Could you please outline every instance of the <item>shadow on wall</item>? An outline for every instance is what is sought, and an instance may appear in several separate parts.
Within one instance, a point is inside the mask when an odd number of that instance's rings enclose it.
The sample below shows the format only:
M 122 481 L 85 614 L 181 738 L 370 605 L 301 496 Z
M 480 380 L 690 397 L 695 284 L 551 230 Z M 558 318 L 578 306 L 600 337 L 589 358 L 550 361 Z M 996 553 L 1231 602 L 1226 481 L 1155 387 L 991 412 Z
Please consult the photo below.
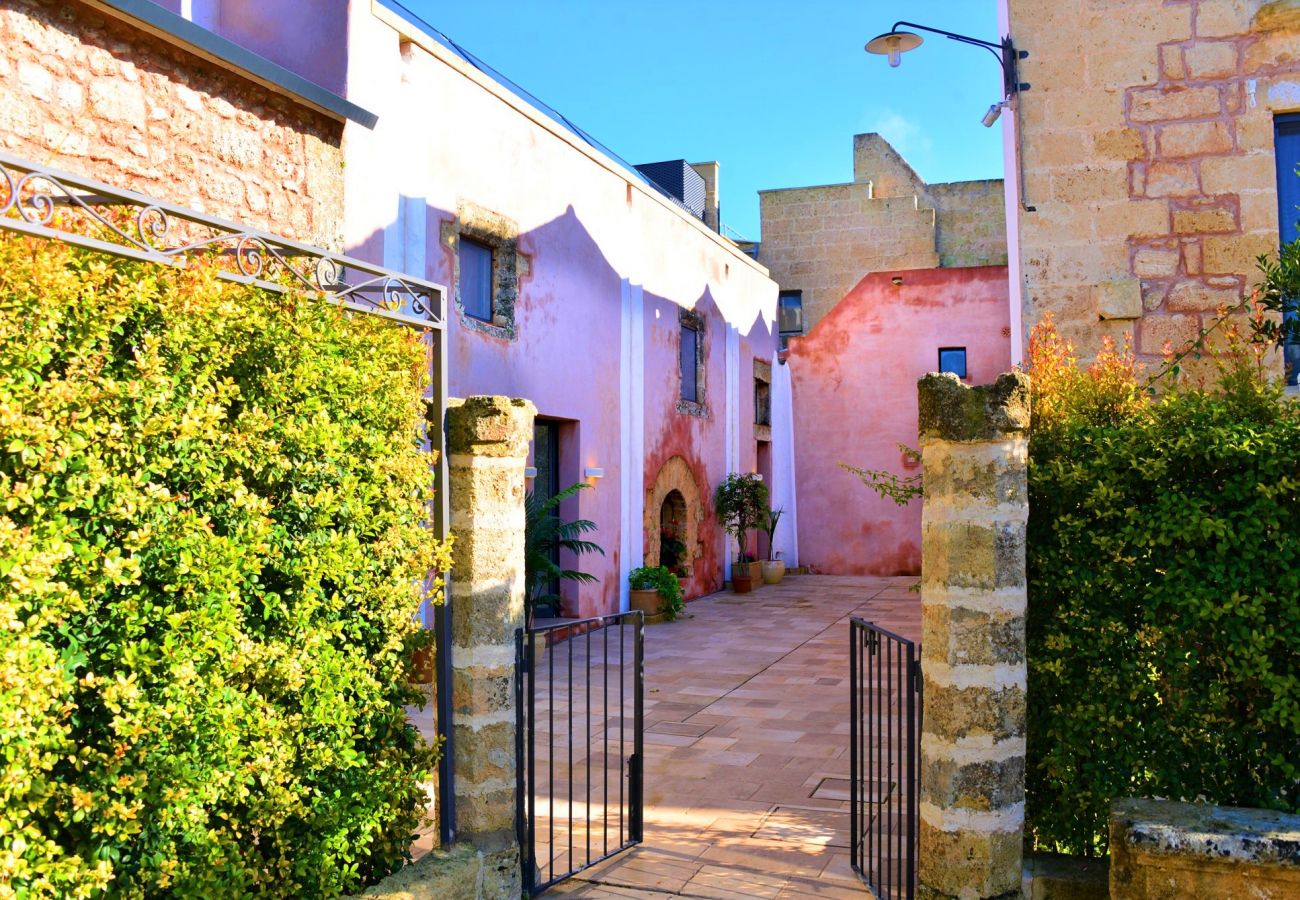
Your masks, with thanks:
M 560 510 L 564 519 L 589 518 L 600 528 L 594 538 L 606 555 L 560 560 L 561 566 L 582 568 L 598 578 L 593 585 L 565 585 L 565 613 L 586 616 L 617 611 L 620 600 L 620 461 L 622 436 L 620 382 L 624 280 L 571 205 L 560 215 L 536 227 L 510 235 L 521 258 L 512 315 L 513 334 L 469 320 L 456 304 L 456 239 L 457 213 L 425 204 L 419 216 L 403 196 L 391 224 L 354 243 L 351 253 L 447 286 L 449 391 L 450 395 L 495 394 L 527 398 L 537 406 L 539 416 L 568 423 L 573 440 L 560 444 L 560 488 L 579 480 L 585 466 L 600 466 L 606 473 L 593 490 L 583 491 Z M 699 486 L 698 541 L 692 553 L 687 596 L 696 597 L 721 588 L 721 535 L 709 499 L 713 484 L 724 475 L 726 428 L 720 413 L 725 397 L 726 324 L 707 284 L 686 308 L 667 298 L 644 293 L 645 365 L 641 374 L 645 395 L 643 491 L 650 491 L 663 464 L 674 455 L 683 458 Z M 704 388 L 708 415 L 692 415 L 679 412 L 679 309 L 696 311 L 705 322 Z M 755 310 L 749 335 L 742 333 L 742 387 L 750 364 L 746 343 L 767 347 L 772 335 L 759 310 Z

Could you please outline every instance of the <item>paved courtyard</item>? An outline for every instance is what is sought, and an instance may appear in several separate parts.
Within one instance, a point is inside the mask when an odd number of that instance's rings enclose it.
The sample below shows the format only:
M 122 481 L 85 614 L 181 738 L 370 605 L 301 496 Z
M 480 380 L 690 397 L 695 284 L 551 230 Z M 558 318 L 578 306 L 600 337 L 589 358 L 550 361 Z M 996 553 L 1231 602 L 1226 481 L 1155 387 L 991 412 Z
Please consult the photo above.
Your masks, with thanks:
M 798 576 L 747 595 L 720 594 L 689 604 L 685 618 L 645 629 L 645 842 L 550 889 L 550 896 L 747 898 L 862 897 L 866 895 L 849 864 L 848 771 L 849 767 L 848 618 L 859 615 L 915 640 L 919 638 L 920 606 L 912 578 Z M 559 826 L 557 872 L 567 868 L 567 783 L 553 812 Z M 599 824 L 591 834 L 598 858 L 604 830 L 601 781 L 595 781 L 590 808 Z M 539 835 L 551 835 L 550 803 L 543 803 L 538 816 Z M 586 810 L 587 778 L 577 775 L 578 821 Z M 567 648 L 559 644 L 549 651 L 567 662 Z M 575 842 L 581 846 L 589 836 L 579 825 Z M 616 761 L 618 752 L 607 736 L 604 747 Z M 581 770 L 588 756 L 580 752 L 573 771 Z M 548 862 L 549 846 L 538 848 L 544 865 Z M 596 772 L 600 772 L 601 751 L 594 752 Z M 573 727 L 576 737 L 583 731 L 580 719 Z M 574 707 L 587 708 L 575 695 Z

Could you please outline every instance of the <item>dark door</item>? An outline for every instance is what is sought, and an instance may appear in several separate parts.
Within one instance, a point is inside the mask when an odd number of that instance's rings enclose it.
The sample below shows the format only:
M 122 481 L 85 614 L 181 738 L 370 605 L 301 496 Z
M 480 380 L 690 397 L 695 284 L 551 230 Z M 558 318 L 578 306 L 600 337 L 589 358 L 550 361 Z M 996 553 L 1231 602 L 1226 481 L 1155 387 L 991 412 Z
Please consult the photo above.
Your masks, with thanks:
M 1300 174 L 1296 173 L 1300 165 L 1300 113 L 1276 117 L 1275 123 L 1275 141 L 1279 206 L 1279 230 L 1281 244 L 1287 244 L 1300 239 Z M 1288 384 L 1296 384 L 1300 379 L 1300 340 L 1288 335 L 1285 350 Z M 1294 321 L 1298 312 L 1293 309 L 1284 314 L 1288 321 Z
M 534 466 L 536 473 L 532 483 L 532 492 L 539 501 L 549 500 L 560 491 L 558 457 L 558 429 L 555 423 L 539 419 L 535 422 L 534 437 Z M 558 602 L 540 605 L 534 614 L 544 618 L 559 616 Z M 553 596 L 559 593 L 559 580 L 553 580 L 546 588 L 546 593 Z M 558 548 L 552 548 L 550 560 L 558 565 Z M 560 511 L 556 508 L 551 514 L 558 516 Z

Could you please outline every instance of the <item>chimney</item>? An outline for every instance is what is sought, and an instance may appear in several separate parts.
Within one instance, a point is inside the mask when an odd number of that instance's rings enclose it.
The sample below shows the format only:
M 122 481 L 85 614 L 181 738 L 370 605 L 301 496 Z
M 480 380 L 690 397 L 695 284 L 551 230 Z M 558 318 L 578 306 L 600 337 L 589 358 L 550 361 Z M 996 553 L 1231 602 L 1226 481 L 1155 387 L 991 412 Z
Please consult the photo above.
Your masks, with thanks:
M 718 191 L 719 163 L 715 161 L 695 163 L 689 165 L 704 179 L 705 185 L 703 220 L 709 228 L 715 231 L 720 231 L 720 204 Z

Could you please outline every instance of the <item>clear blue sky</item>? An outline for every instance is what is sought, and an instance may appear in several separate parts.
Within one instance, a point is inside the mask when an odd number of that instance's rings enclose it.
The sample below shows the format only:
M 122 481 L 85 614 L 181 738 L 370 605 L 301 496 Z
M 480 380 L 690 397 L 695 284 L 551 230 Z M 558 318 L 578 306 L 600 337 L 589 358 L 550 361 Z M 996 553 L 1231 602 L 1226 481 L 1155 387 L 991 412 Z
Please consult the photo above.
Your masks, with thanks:
M 494 1 L 402 0 L 409 9 L 563 114 L 632 164 L 679 158 L 719 161 L 723 221 L 747 237 L 759 236 L 757 190 L 840 182 L 852 179 L 852 134 L 876 130 L 891 141 L 927 182 L 1002 177 L 1001 129 L 981 127 L 980 117 L 1001 96 L 1000 69 L 989 52 L 931 35 L 895 69 L 861 47 L 900 18 L 993 41 L 998 40 L 995 0 L 805 0 L 801 2 L 713 0 L 500 0 Z

